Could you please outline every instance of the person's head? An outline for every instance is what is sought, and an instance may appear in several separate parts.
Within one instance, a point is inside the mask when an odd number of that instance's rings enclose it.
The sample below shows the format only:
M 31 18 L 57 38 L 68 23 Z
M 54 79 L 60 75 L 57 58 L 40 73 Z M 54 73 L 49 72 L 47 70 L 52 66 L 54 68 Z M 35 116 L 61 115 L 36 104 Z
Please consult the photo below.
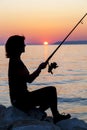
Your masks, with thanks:
M 25 49 L 25 44 L 24 43 L 25 37 L 24 36 L 14 35 L 10 37 L 9 37 L 5 45 L 6 55 L 7 58 L 15 57 L 19 55 L 23 52 L 25 51 L 24 47 Z

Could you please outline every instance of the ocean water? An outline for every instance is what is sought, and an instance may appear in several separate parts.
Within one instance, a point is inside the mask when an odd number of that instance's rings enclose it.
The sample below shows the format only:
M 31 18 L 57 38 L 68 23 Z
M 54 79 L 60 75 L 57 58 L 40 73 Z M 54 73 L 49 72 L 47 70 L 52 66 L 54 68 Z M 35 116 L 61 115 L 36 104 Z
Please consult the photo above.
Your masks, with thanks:
M 55 86 L 57 90 L 58 102 L 58 108 L 60 112 L 70 113 L 72 116 L 72 118 L 76 118 L 81 119 L 87 122 L 87 45 L 62 45 L 52 58 L 49 63 L 53 62 L 57 62 L 57 63 L 59 67 L 53 70 L 53 75 L 49 73 L 48 72 L 48 67 L 42 71 L 40 75 L 33 83 L 29 84 L 27 84 L 30 91 L 38 89 L 43 87 L 50 86 Z M 57 45 L 30 45 L 26 46 L 26 52 L 22 54 L 22 59 L 29 70 L 31 74 L 35 69 L 36 69 L 41 62 L 45 61 L 52 52 L 56 49 Z M 7 107 L 11 105 L 9 96 L 8 77 L 8 60 L 5 56 L 5 53 L 4 46 L 0 46 L 0 104 L 2 104 L 6 106 Z M 51 114 L 50 110 L 47 111 L 48 115 L 52 115 Z

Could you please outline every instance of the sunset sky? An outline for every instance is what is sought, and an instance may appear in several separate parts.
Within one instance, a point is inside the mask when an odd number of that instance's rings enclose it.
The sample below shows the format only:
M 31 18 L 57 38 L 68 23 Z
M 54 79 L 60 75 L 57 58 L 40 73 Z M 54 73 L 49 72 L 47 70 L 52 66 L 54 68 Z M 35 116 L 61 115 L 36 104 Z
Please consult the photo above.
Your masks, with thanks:
M 87 14 L 87 0 L 0 0 L 0 43 L 5 43 L 8 37 L 12 35 L 18 34 L 19 35 L 24 35 L 26 38 L 26 43 L 31 43 L 29 44 L 38 43 L 43 44 L 44 41 L 46 41 L 51 44 L 52 43 L 58 41 L 63 40 L 66 36 L 76 24 L 83 16 L 86 12 Z M 87 40 L 87 15 L 83 21 L 83 24 L 79 24 L 79 25 L 76 29 L 70 36 L 67 40 Z

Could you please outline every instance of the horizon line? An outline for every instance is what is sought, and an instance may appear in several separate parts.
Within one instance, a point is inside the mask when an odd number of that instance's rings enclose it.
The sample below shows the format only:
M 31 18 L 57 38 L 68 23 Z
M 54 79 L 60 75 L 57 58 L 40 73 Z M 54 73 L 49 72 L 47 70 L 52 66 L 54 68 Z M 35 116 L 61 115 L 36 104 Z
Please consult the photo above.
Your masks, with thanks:
M 65 41 L 63 44 L 87 44 L 87 40 L 68 40 L 70 41 Z M 55 42 L 47 44 L 49 45 L 56 45 L 61 43 L 63 41 L 57 41 Z M 39 43 L 24 43 L 27 45 L 43 45 L 45 44 Z M 6 45 L 4 43 L 0 43 L 0 45 Z M 72 42 L 74 43 L 69 43 Z M 79 43 L 79 42 L 80 42 L 81 43 Z

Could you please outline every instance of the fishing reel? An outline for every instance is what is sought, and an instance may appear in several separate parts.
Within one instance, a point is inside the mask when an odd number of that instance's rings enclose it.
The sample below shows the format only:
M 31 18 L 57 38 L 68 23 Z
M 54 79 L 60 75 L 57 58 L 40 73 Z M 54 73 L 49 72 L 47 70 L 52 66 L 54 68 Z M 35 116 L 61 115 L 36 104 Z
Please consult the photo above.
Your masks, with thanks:
M 57 68 L 58 66 L 56 62 L 54 62 L 50 64 L 48 62 L 48 72 L 52 74 L 53 74 L 53 71 L 52 70 Z

